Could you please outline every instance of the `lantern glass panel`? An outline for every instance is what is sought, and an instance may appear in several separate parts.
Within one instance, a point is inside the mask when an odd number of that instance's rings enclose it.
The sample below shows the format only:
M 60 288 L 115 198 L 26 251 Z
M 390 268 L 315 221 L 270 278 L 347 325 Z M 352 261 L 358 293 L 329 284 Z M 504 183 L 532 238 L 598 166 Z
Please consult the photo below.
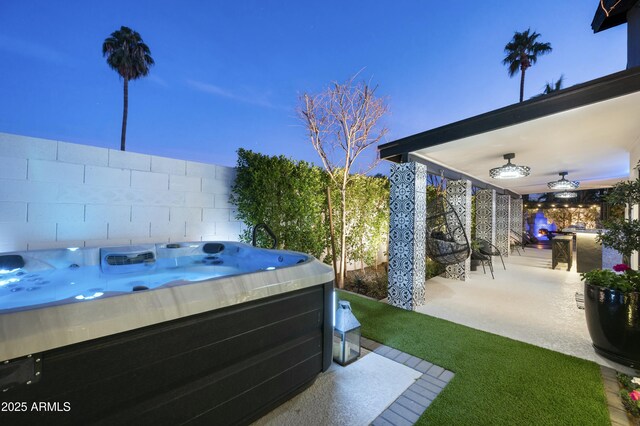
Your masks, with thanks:
M 336 362 L 344 366 L 356 360 L 360 355 L 360 339 L 361 335 L 360 328 L 356 328 L 347 332 L 342 332 L 338 330 L 334 330 L 333 343 L 333 357 Z

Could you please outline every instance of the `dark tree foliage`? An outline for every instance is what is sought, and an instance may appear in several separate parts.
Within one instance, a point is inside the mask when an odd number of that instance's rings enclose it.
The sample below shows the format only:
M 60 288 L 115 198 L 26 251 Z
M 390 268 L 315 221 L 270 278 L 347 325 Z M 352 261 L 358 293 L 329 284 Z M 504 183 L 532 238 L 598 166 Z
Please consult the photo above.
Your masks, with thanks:
M 322 257 L 328 244 L 328 227 L 326 219 L 326 190 L 327 179 L 320 167 L 314 167 L 303 161 L 295 162 L 283 156 L 268 156 L 243 149 L 238 149 L 237 175 L 232 188 L 231 202 L 237 206 L 237 219 L 241 220 L 251 228 L 258 223 L 265 223 L 272 229 L 279 240 L 279 248 L 309 253 L 318 258 Z M 241 237 L 244 242 L 251 242 L 251 229 L 247 229 Z M 257 241 L 266 248 L 271 241 L 262 236 Z

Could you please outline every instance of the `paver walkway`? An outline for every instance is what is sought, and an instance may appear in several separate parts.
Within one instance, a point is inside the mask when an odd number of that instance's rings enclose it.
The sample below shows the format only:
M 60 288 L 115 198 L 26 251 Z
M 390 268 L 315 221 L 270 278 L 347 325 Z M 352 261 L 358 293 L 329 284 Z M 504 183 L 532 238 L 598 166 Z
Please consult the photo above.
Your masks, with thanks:
M 379 343 L 363 338 L 362 346 L 380 355 L 419 371 L 422 375 L 410 386 L 388 407 L 372 422 L 372 426 L 409 426 L 415 424 L 419 418 L 454 376 L 454 373 L 427 361 Z

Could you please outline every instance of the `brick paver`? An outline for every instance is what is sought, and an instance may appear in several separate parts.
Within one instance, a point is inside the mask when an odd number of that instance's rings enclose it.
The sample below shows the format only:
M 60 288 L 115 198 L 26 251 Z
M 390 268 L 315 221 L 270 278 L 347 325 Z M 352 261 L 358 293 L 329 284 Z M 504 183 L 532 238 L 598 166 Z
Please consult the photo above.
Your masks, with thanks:
M 454 376 L 453 372 L 411 355 L 367 339 L 363 339 L 362 343 L 365 348 L 371 350 L 375 353 L 405 365 L 423 374 L 410 386 L 388 407 L 372 422 L 372 426 L 386 426 L 390 425 L 399 426 L 413 425 Z

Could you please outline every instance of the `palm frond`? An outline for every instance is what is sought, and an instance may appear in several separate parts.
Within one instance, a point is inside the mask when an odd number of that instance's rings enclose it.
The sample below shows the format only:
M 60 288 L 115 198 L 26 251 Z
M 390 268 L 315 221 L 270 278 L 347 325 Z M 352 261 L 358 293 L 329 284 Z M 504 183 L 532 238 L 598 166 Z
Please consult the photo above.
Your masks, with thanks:
M 105 56 L 108 65 L 113 69 L 117 71 L 120 76 L 129 80 L 133 80 L 148 74 L 150 67 L 155 64 L 149 48 L 143 41 L 139 33 L 127 27 L 123 26 L 119 30 L 115 31 L 103 42 L 102 49 L 103 56 Z

